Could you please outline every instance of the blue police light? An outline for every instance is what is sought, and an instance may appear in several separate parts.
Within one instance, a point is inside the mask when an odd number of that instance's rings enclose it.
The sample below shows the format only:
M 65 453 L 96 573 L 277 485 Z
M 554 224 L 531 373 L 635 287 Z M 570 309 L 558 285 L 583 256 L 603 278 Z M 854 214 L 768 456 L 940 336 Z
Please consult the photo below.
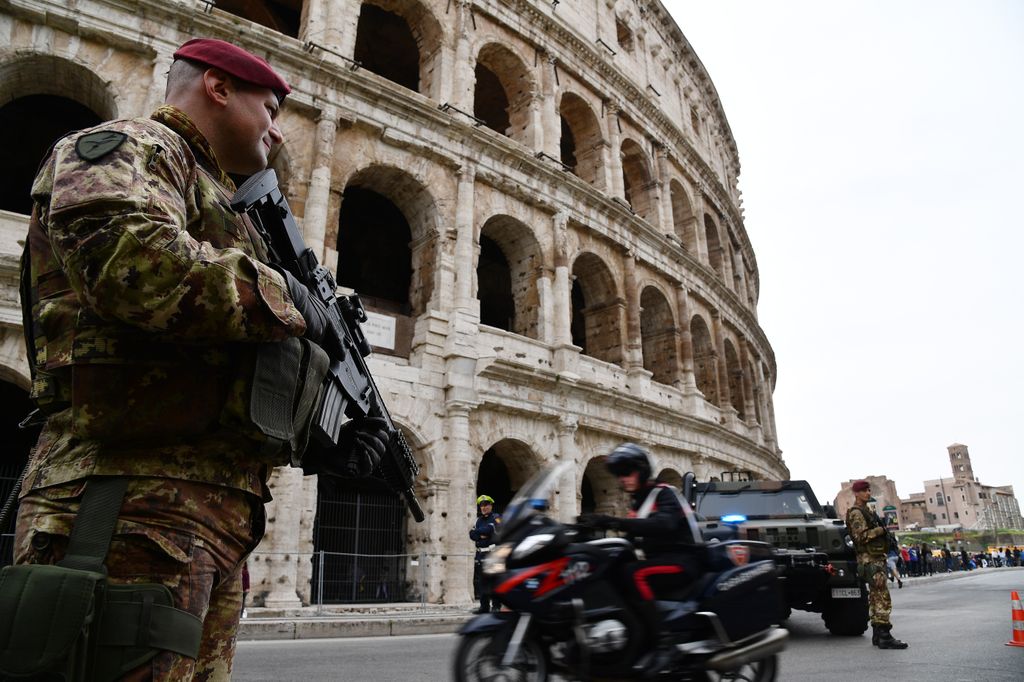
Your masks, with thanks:
M 747 517 L 745 515 L 737 514 L 732 514 L 728 515 L 725 515 L 720 518 L 721 522 L 731 524 L 738 524 L 746 521 Z

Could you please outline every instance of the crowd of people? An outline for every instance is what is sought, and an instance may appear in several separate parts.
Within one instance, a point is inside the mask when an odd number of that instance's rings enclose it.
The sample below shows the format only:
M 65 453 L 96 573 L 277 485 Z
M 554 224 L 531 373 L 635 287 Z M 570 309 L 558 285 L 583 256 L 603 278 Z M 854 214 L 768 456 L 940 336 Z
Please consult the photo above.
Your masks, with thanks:
M 933 547 L 923 542 L 916 545 L 901 544 L 890 548 L 887 561 L 890 582 L 895 582 L 902 588 L 902 578 L 932 575 L 937 572 L 949 572 L 991 567 L 1012 567 L 1021 566 L 1021 548 L 1013 546 L 989 547 L 985 551 L 971 552 L 965 549 L 951 549 L 947 546 Z

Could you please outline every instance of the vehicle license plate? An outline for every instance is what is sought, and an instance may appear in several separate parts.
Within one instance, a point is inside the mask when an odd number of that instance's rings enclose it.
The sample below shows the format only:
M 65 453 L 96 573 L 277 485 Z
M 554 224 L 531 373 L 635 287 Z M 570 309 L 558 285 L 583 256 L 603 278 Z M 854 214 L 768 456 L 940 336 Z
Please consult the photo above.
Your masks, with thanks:
M 832 598 L 860 598 L 861 593 L 859 588 L 832 588 L 831 593 Z

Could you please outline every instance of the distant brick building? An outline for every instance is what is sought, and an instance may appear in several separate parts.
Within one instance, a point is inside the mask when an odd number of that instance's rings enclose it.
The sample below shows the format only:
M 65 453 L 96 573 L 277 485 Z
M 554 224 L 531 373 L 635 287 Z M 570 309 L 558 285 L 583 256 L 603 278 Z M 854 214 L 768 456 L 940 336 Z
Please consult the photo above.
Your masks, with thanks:
M 898 524 L 899 512 L 900 499 L 897 492 L 895 482 L 890 480 L 885 476 L 867 476 L 863 478 L 870 483 L 876 511 L 880 517 L 885 516 L 888 511 Z M 843 483 L 841 490 L 835 499 L 835 507 L 840 518 L 845 518 L 846 513 L 854 503 L 854 497 L 851 487 L 854 482 L 861 479 L 852 479 Z

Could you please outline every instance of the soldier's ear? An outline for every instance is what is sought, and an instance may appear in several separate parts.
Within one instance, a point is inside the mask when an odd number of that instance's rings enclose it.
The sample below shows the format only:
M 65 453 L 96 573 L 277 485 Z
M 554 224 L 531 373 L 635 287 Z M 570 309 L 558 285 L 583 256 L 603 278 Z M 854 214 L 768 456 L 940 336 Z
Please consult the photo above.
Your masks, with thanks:
M 234 84 L 230 76 L 225 72 L 216 68 L 209 68 L 203 74 L 202 80 L 204 93 L 210 101 L 219 106 L 226 106 L 230 95 L 234 89 Z

